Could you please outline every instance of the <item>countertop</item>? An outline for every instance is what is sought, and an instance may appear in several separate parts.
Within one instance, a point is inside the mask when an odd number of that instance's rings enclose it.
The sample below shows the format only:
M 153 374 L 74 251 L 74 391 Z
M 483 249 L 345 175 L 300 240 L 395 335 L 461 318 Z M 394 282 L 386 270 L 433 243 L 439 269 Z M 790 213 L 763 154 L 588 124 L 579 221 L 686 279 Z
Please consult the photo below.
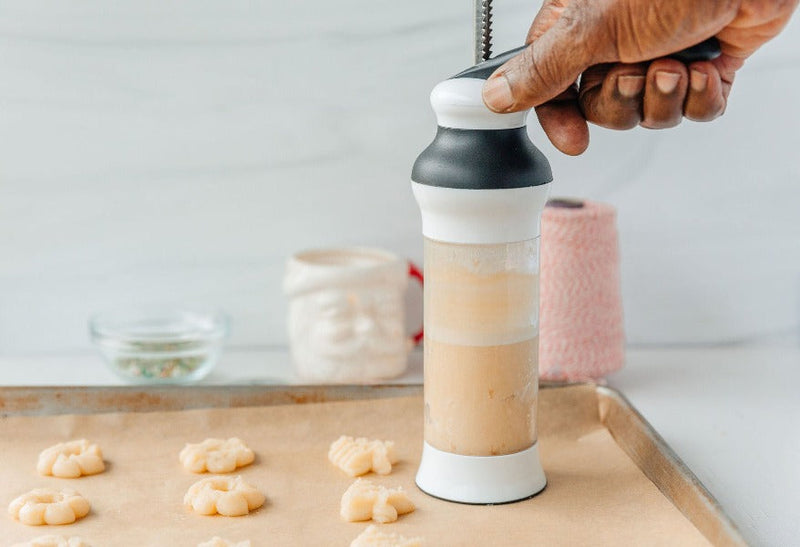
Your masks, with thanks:
M 668 348 L 634 348 L 628 350 L 626 368 L 608 378 L 608 384 L 620 390 L 647 419 L 720 502 L 751 545 L 800 546 L 800 465 L 800 438 L 797 424 L 800 419 L 800 348 L 793 338 L 768 343 L 710 347 Z M 122 383 L 101 362 L 96 354 L 77 353 L 52 355 L 0 356 L 0 385 L 117 385 Z M 203 383 L 208 384 L 296 383 L 286 348 L 252 348 L 248 349 L 227 349 L 216 369 Z M 422 377 L 422 360 L 420 351 L 411 354 L 409 370 L 397 383 L 419 383 Z

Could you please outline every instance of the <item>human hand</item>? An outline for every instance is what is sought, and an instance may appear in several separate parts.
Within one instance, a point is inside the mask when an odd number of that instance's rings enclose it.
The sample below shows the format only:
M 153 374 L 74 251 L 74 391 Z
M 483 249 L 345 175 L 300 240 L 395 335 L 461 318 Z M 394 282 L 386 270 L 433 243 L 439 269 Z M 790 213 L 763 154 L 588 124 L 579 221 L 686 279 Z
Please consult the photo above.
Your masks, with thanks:
M 589 144 L 588 122 L 612 129 L 628 129 L 638 125 L 652 129 L 668 128 L 679 124 L 683 116 L 696 121 L 710 121 L 724 113 L 735 73 L 749 56 L 783 29 L 800 0 L 731 0 L 699 2 L 695 0 L 546 0 L 531 26 L 526 41 L 529 47 L 501 67 L 488 79 L 483 91 L 484 103 L 496 112 L 512 112 L 534 107 L 542 127 L 553 144 L 565 154 L 579 155 Z M 686 64 L 665 56 L 701 42 L 713 35 L 719 39 L 722 54 L 717 59 Z

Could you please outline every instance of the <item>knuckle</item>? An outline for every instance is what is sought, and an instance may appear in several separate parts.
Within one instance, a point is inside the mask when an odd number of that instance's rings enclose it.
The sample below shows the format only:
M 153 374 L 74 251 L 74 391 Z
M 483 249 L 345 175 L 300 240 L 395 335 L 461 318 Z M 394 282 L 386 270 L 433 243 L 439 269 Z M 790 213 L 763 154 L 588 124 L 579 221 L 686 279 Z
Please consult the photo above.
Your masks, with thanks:
M 534 54 L 534 49 L 530 48 L 525 52 L 528 52 L 526 61 L 527 73 L 527 77 L 532 81 L 540 80 L 545 86 L 549 87 L 554 84 L 555 78 L 555 72 L 556 68 L 552 62 L 546 62 L 538 56 Z
M 554 89 L 558 82 L 557 74 L 558 68 L 555 63 L 541 60 L 534 52 L 535 43 L 524 50 L 515 68 L 517 72 L 512 80 L 512 88 L 516 107 L 521 103 L 529 103 L 538 97 L 533 96 L 537 91 L 545 89 Z

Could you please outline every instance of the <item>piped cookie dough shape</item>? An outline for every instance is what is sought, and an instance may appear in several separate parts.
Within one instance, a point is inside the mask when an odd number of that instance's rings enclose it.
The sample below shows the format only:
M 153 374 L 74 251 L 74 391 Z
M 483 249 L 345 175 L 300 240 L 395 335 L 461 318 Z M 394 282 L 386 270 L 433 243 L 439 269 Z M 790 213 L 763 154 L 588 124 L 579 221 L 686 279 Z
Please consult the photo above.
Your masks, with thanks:
M 191 486 L 184 497 L 184 503 L 192 508 L 194 512 L 203 515 L 243 516 L 263 505 L 266 499 L 264 495 L 252 486 L 244 482 L 241 476 L 233 477 L 212 477 L 200 480 Z
M 199 543 L 197 547 L 251 547 L 251 540 L 244 540 L 239 542 L 235 542 L 231 541 L 216 536 L 211 539 L 207 541 Z
M 375 525 L 371 525 L 350 543 L 350 547 L 422 547 L 423 543 L 423 539 L 419 537 L 407 538 L 401 535 L 382 531 Z
M 371 520 L 381 523 L 395 522 L 399 516 L 414 511 L 415 507 L 408 497 L 405 491 L 400 487 L 390 489 L 366 479 L 357 479 L 344 493 L 341 500 L 340 514 L 343 519 L 351 522 Z
M 398 463 L 394 448 L 394 442 L 390 441 L 370 440 L 366 438 L 357 438 L 341 435 L 330 447 L 328 455 L 330 462 L 352 477 L 362 475 L 372 471 L 378 474 L 385 475 L 391 472 L 393 464 Z
M 61 491 L 47 488 L 42 488 L 33 490 L 14 499 L 9 506 L 8 513 L 24 524 L 31 525 L 59 525 L 72 523 L 88 514 L 90 509 L 90 503 L 76 491 L 71 489 L 65 489 Z
M 242 440 L 234 437 L 226 440 L 222 439 L 210 438 L 195 444 L 186 444 L 179 454 L 179 459 L 184 468 L 193 473 L 203 473 L 207 471 L 213 473 L 229 473 L 240 467 L 248 465 L 254 461 L 255 457 L 254 452 L 244 444 Z
M 91 546 L 79 537 L 68 537 L 53 535 L 45 535 L 33 539 L 27 542 L 17 543 L 10 547 L 89 547 Z
M 90 475 L 101 473 L 105 468 L 102 452 L 97 444 L 91 443 L 85 439 L 79 439 L 54 445 L 42 451 L 39 456 L 36 470 L 42 475 L 50 475 L 61 478 L 77 478 L 83 475 Z

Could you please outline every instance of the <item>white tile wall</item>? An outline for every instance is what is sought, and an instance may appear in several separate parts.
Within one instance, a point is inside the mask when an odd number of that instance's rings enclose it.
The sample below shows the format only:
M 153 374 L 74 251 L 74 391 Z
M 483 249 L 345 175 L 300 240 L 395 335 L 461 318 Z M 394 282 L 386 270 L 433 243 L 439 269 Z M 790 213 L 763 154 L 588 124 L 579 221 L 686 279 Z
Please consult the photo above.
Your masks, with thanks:
M 8 355 L 87 348 L 86 321 L 92 311 L 113 307 L 174 302 L 220 306 L 234 315 L 234 345 L 283 345 L 285 303 L 279 287 L 285 256 L 304 247 L 350 244 L 376 245 L 420 260 L 419 216 L 407 184 L 411 163 L 434 134 L 434 121 L 427 102 L 428 91 L 439 80 L 471 63 L 471 2 L 447 0 L 301 2 L 201 0 L 189 3 L 156 1 L 17 1 L 0 6 L 0 353 Z M 752 59 L 738 77 L 726 117 L 710 125 L 686 123 L 675 131 L 617 133 L 594 129 L 591 151 L 577 159 L 558 155 L 534 126 L 532 136 L 550 158 L 557 178 L 556 193 L 602 199 L 619 207 L 627 330 L 630 343 L 708 343 L 749 339 L 798 330 L 800 302 L 800 106 L 795 96 L 800 80 L 800 24 L 796 19 L 781 37 Z M 528 2 L 496 0 L 497 51 L 520 44 L 537 6 Z

